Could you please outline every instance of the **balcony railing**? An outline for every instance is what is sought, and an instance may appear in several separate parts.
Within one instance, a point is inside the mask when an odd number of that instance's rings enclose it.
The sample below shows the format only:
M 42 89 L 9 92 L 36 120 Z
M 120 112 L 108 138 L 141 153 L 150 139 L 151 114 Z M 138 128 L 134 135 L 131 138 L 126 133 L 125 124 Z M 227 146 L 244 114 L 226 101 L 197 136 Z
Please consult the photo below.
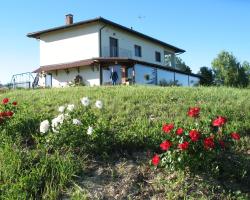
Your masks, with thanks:
M 102 56 L 105 57 L 121 57 L 132 58 L 132 51 L 127 49 L 121 48 L 111 47 L 113 48 L 107 47 L 103 47 L 102 50 Z

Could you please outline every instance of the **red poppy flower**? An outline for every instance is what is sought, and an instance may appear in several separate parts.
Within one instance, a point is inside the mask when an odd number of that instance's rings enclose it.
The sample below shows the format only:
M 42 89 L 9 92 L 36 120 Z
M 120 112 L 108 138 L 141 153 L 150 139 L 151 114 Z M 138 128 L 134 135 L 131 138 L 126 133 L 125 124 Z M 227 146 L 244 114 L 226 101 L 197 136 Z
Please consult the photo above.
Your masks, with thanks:
M 209 138 L 205 138 L 203 142 L 205 149 L 213 149 L 215 146 L 214 139 L 211 137 L 207 137 Z
M 184 150 L 188 149 L 189 145 L 189 143 L 185 141 L 185 142 L 178 144 L 178 148 L 182 150 Z
M 193 129 L 193 130 L 190 131 L 189 134 L 190 137 L 193 142 L 199 141 L 198 140 L 200 137 L 200 135 L 198 131 Z
M 224 125 L 227 121 L 227 119 L 225 117 L 219 116 L 217 118 L 213 120 L 212 124 L 214 125 L 212 126 L 220 127 Z
M 17 104 L 17 102 L 15 100 L 13 103 L 12 101 L 12 105 L 16 106 Z
M 155 167 L 156 166 L 158 165 L 160 161 L 160 157 L 156 154 L 155 154 L 152 159 L 152 163 Z
M 170 147 L 172 145 L 170 141 L 167 140 L 163 141 L 160 145 L 160 146 L 163 151 L 167 151 Z
M 224 150 L 225 146 L 225 142 L 223 140 L 219 140 L 219 143 L 222 149 L 223 148 Z
M 231 135 L 232 139 L 237 140 L 241 139 L 240 138 L 240 135 L 238 133 L 235 132 L 231 133 Z
M 193 108 L 189 108 L 189 110 L 187 114 L 189 115 L 187 116 L 194 117 L 198 117 L 200 112 L 200 108 L 198 107 L 191 107 Z
M 168 133 L 174 128 L 174 124 L 163 124 L 162 128 L 163 132 Z
M 4 98 L 2 101 L 2 104 L 6 104 L 10 101 L 9 100 L 8 98 Z
M 178 135 L 182 135 L 184 131 L 182 128 L 178 128 L 176 131 L 177 136 Z

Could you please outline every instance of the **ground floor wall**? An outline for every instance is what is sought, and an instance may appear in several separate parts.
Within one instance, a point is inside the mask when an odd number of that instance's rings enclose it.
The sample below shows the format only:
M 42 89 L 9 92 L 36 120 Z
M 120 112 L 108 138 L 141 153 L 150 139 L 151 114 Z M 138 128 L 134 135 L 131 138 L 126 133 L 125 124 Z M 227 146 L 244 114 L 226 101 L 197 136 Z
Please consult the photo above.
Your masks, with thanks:
M 146 65 L 138 64 L 133 65 L 126 68 L 126 73 L 123 73 L 124 66 L 117 64 L 118 65 L 113 65 L 102 67 L 101 74 L 100 71 L 99 66 L 88 66 L 70 69 L 64 70 L 60 70 L 48 72 L 44 75 L 40 75 L 39 84 L 37 85 L 44 87 L 65 87 L 72 84 L 78 75 L 82 78 L 84 85 L 91 86 L 108 85 L 112 84 L 111 74 L 115 72 L 117 77 L 115 84 L 120 84 L 125 83 L 121 80 L 124 78 L 124 74 L 126 74 L 126 82 L 137 84 L 152 85 L 171 86 L 169 85 L 188 86 L 194 86 L 199 84 L 199 78 L 195 76 L 180 73 L 154 67 Z
M 189 86 L 193 86 L 198 85 L 200 80 L 198 77 L 190 75 L 180 73 L 162 69 L 157 68 L 149 66 L 138 64 L 137 63 L 134 67 L 135 73 L 135 83 L 138 84 L 149 84 L 166 86 L 170 85 Z
M 96 86 L 100 85 L 100 73 L 99 66 L 85 66 L 83 67 L 75 68 L 64 70 L 51 71 L 46 73 L 47 74 L 41 74 L 40 76 L 38 85 L 42 87 L 65 87 L 69 85 L 74 84 L 74 80 L 75 80 L 77 76 L 81 78 L 84 85 L 91 86 Z

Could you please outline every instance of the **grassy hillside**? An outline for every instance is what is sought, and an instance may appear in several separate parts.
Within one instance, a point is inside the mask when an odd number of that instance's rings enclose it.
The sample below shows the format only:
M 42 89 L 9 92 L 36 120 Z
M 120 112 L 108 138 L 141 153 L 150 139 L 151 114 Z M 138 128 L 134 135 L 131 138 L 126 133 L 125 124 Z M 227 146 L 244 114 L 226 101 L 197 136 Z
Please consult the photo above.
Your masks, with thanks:
M 96 198 L 107 198 L 113 196 L 117 192 L 118 198 L 145 199 L 152 197 L 160 199 L 178 199 L 182 198 L 195 199 L 247 199 L 250 191 L 250 96 L 250 90 L 227 88 L 192 88 L 172 87 L 168 88 L 152 87 L 85 87 L 58 89 L 18 90 L 0 94 L 0 100 L 6 97 L 18 101 L 17 111 L 14 117 L 1 126 L 0 135 L 0 198 L 13 199 L 25 199 L 34 198 L 55 199 L 67 196 L 76 199 L 90 198 L 90 194 L 94 192 L 94 186 L 102 188 L 101 193 Z M 209 118 L 213 118 L 219 115 L 225 116 L 229 119 L 225 131 L 230 132 L 236 131 L 242 135 L 233 155 L 226 152 L 221 162 L 224 167 L 214 178 L 205 171 L 197 172 L 197 174 L 180 172 L 171 173 L 161 169 L 154 170 L 149 168 L 147 155 L 158 150 L 159 143 L 163 140 L 164 136 L 161 132 L 162 122 L 173 122 L 178 125 L 191 123 L 187 118 L 187 108 L 198 105 L 201 109 L 201 119 L 205 121 Z M 40 122 L 46 119 L 52 120 L 58 113 L 58 107 L 62 105 L 73 104 L 78 108 L 82 110 L 80 101 L 81 97 L 89 97 L 93 103 L 97 100 L 101 100 L 104 105 L 102 110 L 92 109 L 97 119 L 96 124 L 104 129 L 100 131 L 99 138 L 92 138 L 91 143 L 83 138 L 65 137 L 63 141 L 57 140 L 50 146 L 44 137 L 39 132 Z M 96 177 L 106 178 L 105 184 L 100 182 L 98 178 L 94 181 L 91 187 L 83 181 L 89 181 L 89 171 L 99 170 L 103 172 Z M 129 188 L 123 188 L 125 193 L 119 193 L 119 184 L 122 180 Z M 74 136 L 74 130 L 79 133 L 78 129 L 68 129 Z M 113 189 L 107 190 L 109 183 Z

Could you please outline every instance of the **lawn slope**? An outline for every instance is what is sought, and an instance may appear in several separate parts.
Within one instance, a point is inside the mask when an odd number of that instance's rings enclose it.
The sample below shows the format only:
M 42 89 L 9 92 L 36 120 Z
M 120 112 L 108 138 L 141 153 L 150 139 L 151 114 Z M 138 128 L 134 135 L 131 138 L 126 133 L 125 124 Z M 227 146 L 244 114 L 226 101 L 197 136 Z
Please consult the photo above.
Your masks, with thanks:
M 117 87 L 78 87 L 59 89 L 15 90 L 0 94 L 0 99 L 6 97 L 18 101 L 18 111 L 10 121 L 0 131 L 0 199 L 37 199 L 42 198 L 47 199 L 70 198 L 74 199 L 103 198 L 118 198 L 145 199 L 154 197 L 158 199 L 178 199 L 182 198 L 195 199 L 248 199 L 250 190 L 250 90 L 246 89 L 222 88 L 209 88 L 199 87 L 195 88 L 173 87 L 146 87 L 140 86 L 126 87 L 119 86 Z M 161 127 L 163 122 L 173 122 L 180 126 L 187 118 L 187 108 L 198 105 L 201 109 L 201 117 L 206 118 L 220 115 L 228 117 L 226 129 L 229 133 L 236 130 L 242 137 L 235 150 L 235 154 L 226 155 L 221 162 L 224 168 L 216 177 L 209 176 L 207 172 L 187 173 L 180 172 L 170 173 L 162 169 L 154 170 L 149 168 L 148 160 L 154 151 L 158 151 L 158 146 L 163 138 Z M 58 114 L 58 107 L 62 105 L 73 104 L 80 108 L 80 101 L 81 97 L 89 97 L 91 101 L 101 100 L 104 105 L 104 109 L 96 114 L 108 122 L 108 128 L 113 140 L 103 141 L 108 147 L 103 149 L 95 148 L 85 152 L 77 153 L 70 149 L 52 150 L 47 148 L 41 141 L 39 130 L 40 122 L 46 119 L 51 119 Z M 90 196 L 95 192 L 96 196 Z

